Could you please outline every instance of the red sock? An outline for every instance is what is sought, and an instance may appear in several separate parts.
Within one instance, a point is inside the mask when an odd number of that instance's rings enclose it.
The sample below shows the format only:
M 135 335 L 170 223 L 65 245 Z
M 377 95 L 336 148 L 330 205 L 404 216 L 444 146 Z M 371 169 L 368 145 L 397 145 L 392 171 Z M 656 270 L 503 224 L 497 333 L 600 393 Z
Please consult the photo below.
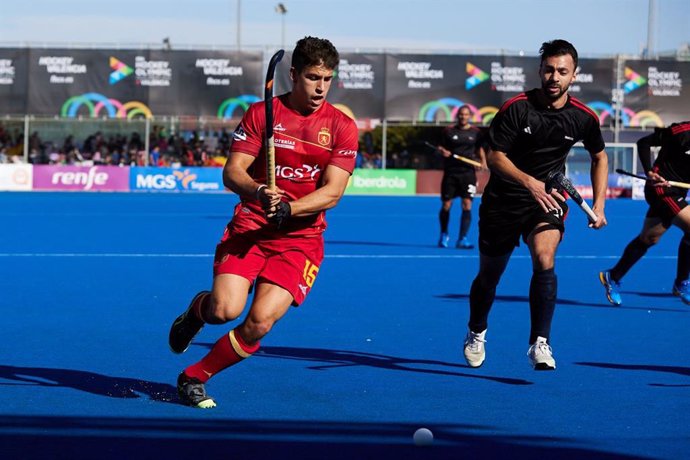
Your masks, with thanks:
M 248 345 L 234 329 L 230 333 L 221 337 L 216 343 L 208 354 L 200 361 L 186 368 L 184 372 L 187 376 L 196 378 L 204 383 L 214 375 L 224 369 L 237 363 L 250 356 L 258 350 L 260 345 L 258 342 L 252 346 Z
M 198 296 L 192 307 L 192 311 L 197 319 L 201 320 L 202 322 L 206 323 L 203 313 L 207 308 L 210 302 L 211 294 L 210 292 L 205 292 Z

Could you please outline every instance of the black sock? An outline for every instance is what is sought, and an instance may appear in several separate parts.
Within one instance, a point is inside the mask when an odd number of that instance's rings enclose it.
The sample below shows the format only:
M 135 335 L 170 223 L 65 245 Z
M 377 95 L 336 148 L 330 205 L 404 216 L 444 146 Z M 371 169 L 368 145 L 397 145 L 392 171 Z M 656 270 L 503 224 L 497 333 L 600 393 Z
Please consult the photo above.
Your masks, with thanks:
M 460 239 L 464 238 L 467 234 L 469 230 L 471 222 L 471 211 L 467 210 L 463 210 L 462 213 L 461 217 L 460 234 Z
M 482 287 L 478 276 L 473 282 L 470 291 L 470 317 L 468 327 L 472 332 L 479 333 L 487 329 L 489 312 L 495 298 L 496 288 L 486 289 Z
M 557 278 L 553 268 L 542 271 L 534 271 L 531 281 L 529 295 L 531 323 L 531 329 L 529 341 L 530 344 L 535 343 L 538 336 L 549 339 L 552 320 L 555 310 L 557 291 Z
M 439 218 L 441 230 L 441 233 L 448 233 L 448 226 L 449 222 L 450 212 L 449 210 L 445 210 L 442 208 L 439 213 Z
M 627 245 L 619 261 L 610 271 L 612 280 L 619 282 L 638 260 L 643 257 L 651 246 L 643 242 L 638 236 Z
M 679 244 L 678 252 L 677 267 L 677 271 L 676 282 L 686 281 L 690 276 L 690 235 L 684 235 Z

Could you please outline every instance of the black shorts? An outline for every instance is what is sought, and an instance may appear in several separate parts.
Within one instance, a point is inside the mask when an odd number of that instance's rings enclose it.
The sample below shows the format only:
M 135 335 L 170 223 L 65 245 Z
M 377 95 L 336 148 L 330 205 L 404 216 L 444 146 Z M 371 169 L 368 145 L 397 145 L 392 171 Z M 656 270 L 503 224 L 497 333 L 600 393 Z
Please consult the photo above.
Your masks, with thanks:
M 675 187 L 655 186 L 651 183 L 647 183 L 644 190 L 645 194 L 645 198 L 649 206 L 646 216 L 648 218 L 659 218 L 665 228 L 669 228 L 672 224 L 673 220 L 678 213 L 687 206 L 686 197 L 688 191 Z
M 469 170 L 465 172 L 453 173 L 444 173 L 441 186 L 441 200 L 446 201 L 451 200 L 457 197 L 466 198 L 473 198 L 476 192 L 476 184 L 477 182 L 475 170 Z
M 561 208 L 559 212 L 544 212 L 536 201 L 528 202 L 523 201 L 508 203 L 504 202 L 498 203 L 494 199 L 491 204 L 483 201 L 479 209 L 479 249 L 482 254 L 489 256 L 501 256 L 509 253 L 520 244 L 520 237 L 525 240 L 539 223 L 545 223 L 560 231 L 562 236 L 565 230 L 564 224 L 568 211 L 567 202 L 559 203 Z

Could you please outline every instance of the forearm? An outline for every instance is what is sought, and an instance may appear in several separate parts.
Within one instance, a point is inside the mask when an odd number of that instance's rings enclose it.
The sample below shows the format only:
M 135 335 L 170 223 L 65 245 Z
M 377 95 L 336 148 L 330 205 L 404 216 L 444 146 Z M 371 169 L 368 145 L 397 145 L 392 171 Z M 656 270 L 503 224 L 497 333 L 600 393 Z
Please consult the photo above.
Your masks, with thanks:
M 289 203 L 291 207 L 291 214 L 293 217 L 308 216 L 333 208 L 339 201 L 343 194 L 344 190 L 340 191 L 335 186 L 324 186 L 307 195 Z
M 650 136 L 646 136 L 637 142 L 638 156 L 643 167 L 645 174 L 648 174 L 652 169 L 652 158 L 651 147 L 652 145 Z
M 590 176 L 593 190 L 593 207 L 598 210 L 602 210 L 604 209 L 608 183 L 608 155 L 603 151 L 592 157 Z
M 509 159 L 505 153 L 498 151 L 490 151 L 487 156 L 487 164 L 490 170 L 498 174 L 502 177 L 506 179 L 520 184 L 526 188 L 529 188 L 530 180 L 534 180 L 533 177 L 525 173 L 515 166 L 515 164 Z
M 226 187 L 240 196 L 256 198 L 257 191 L 261 184 L 257 182 L 250 176 L 246 170 L 241 167 L 229 165 L 226 165 L 223 171 L 223 182 Z

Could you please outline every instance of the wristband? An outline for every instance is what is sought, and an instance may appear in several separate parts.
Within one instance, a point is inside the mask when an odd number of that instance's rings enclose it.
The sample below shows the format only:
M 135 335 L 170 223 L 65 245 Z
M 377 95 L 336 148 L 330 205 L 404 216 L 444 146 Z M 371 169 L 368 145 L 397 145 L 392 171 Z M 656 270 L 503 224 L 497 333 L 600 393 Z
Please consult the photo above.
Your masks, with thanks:
M 257 200 L 260 200 L 259 194 L 262 189 L 267 187 L 267 185 L 263 184 L 262 184 L 256 189 L 255 194 L 255 196 Z

